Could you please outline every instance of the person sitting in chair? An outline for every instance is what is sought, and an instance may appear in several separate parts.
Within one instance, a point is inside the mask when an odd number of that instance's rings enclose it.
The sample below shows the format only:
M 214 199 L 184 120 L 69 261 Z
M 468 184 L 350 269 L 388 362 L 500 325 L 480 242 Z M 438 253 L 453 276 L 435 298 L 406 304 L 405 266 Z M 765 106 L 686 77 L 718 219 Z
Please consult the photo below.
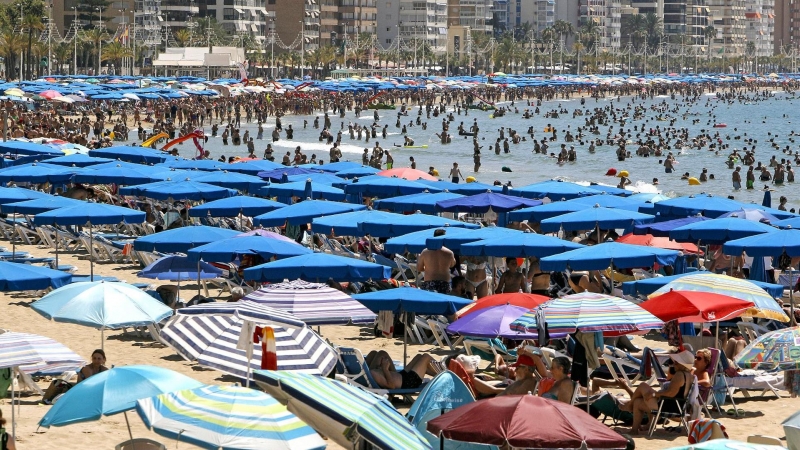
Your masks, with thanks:
M 432 357 L 428 354 L 418 354 L 406 365 L 404 369 L 398 372 L 395 368 L 393 360 L 386 351 L 372 351 L 367 355 L 365 359 L 374 380 L 382 389 L 415 389 L 421 386 L 424 378 L 426 374 L 435 376 L 436 372 L 431 364 Z
M 108 370 L 105 365 L 106 361 L 106 356 L 104 350 L 100 349 L 95 349 L 91 356 L 91 363 L 86 365 L 80 369 L 77 374 L 79 383 L 92 376 Z M 45 392 L 43 396 L 43 403 L 50 404 L 60 395 L 66 392 L 76 384 L 61 379 L 52 381 L 50 385 Z

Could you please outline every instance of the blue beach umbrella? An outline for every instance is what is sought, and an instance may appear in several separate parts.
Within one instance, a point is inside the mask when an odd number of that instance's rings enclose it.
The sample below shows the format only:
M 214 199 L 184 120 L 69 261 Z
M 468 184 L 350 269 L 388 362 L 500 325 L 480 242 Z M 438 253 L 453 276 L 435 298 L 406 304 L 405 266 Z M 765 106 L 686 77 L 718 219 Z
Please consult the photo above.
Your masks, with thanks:
M 316 174 L 322 173 L 321 171 L 296 167 L 290 167 L 282 166 L 279 168 L 258 172 L 258 176 L 263 179 L 273 182 L 281 182 L 286 177 L 295 175 Z
M 602 191 L 574 183 L 558 180 L 549 180 L 513 189 L 509 194 L 529 198 L 542 198 L 547 197 L 554 201 L 564 200 L 568 200 L 580 197 L 602 194 Z
M 18 214 L 33 215 L 60 208 L 77 204 L 85 204 L 82 201 L 60 196 L 49 196 L 41 198 L 12 203 L 8 203 L 0 206 L 0 211 L 5 214 Z
M 232 238 L 238 235 L 239 231 L 208 226 L 200 226 L 196 225 L 168 230 L 141 237 L 135 240 L 133 244 L 134 249 L 138 251 L 155 252 L 174 253 L 178 252 L 185 253 L 190 249 L 198 246 L 207 244 L 218 240 Z
M 212 279 L 222 276 L 222 270 L 208 263 L 191 261 L 185 256 L 169 255 L 161 258 L 155 261 L 137 273 L 138 277 L 151 279 L 175 281 L 205 279 Z
M 519 197 L 489 192 L 447 200 L 439 201 L 436 206 L 439 211 L 476 213 L 485 213 L 491 210 L 497 213 L 502 213 L 511 211 L 515 209 L 537 206 L 543 203 L 537 200 L 530 200 Z
M 114 161 L 112 159 L 93 157 L 79 153 L 74 153 L 74 154 L 48 159 L 46 163 L 51 164 L 66 166 L 87 167 L 99 164 L 110 163 Z
M 682 226 L 674 229 L 669 233 L 669 237 L 674 240 L 680 242 L 693 242 L 702 241 L 707 244 L 723 244 L 728 241 L 765 233 L 771 233 L 779 230 L 769 225 L 755 221 L 745 220 L 735 217 L 730 217 L 724 218 L 720 217 L 715 219 L 697 222 Z
M 172 309 L 134 286 L 123 283 L 97 281 L 99 282 L 78 282 L 64 286 L 49 293 L 32 304 L 33 310 L 50 320 L 87 326 L 101 330 L 101 344 L 104 343 L 103 335 L 104 329 L 116 329 L 134 326 L 143 326 L 159 322 L 173 314 Z
M 189 217 L 235 217 L 240 214 L 245 216 L 252 217 L 270 212 L 287 206 L 285 204 L 262 198 L 246 196 L 235 196 L 212 201 L 194 207 L 189 210 Z
M 734 240 L 728 242 L 723 245 L 723 253 L 729 255 L 740 255 L 745 251 L 748 256 L 759 257 L 769 256 L 774 257 L 781 256 L 784 252 L 791 257 L 800 256 L 800 230 L 788 229 L 784 230 L 778 230 L 774 232 L 761 234 Z
M 670 232 L 675 229 L 683 226 L 713 219 L 701 216 L 690 216 L 690 217 L 675 219 L 664 221 L 638 225 L 635 226 L 633 233 L 636 235 L 644 235 L 649 234 L 655 237 L 670 237 Z
M 256 193 L 257 191 L 268 184 L 265 181 L 258 177 L 241 173 L 217 170 L 217 171 L 202 172 L 192 176 L 192 180 L 200 182 L 245 192 Z
M 355 443 L 363 440 L 379 448 L 413 450 L 431 450 L 424 437 L 385 399 L 336 380 L 283 371 L 270 371 L 258 370 L 253 374 L 257 384 L 283 403 L 294 405 L 293 410 L 299 418 L 344 448 L 353 448 Z
M 436 193 L 426 192 L 376 200 L 372 203 L 374 208 L 380 210 L 387 210 L 398 213 L 419 211 L 426 214 L 436 214 L 437 210 L 436 205 L 438 201 L 447 200 L 463 197 L 463 195 L 445 191 Z
M 560 229 L 567 231 L 579 230 L 612 229 L 622 228 L 628 230 L 632 230 L 635 225 L 650 222 L 654 219 L 654 216 L 626 210 L 599 207 L 595 206 L 584 210 L 569 213 L 543 220 L 541 223 L 541 230 L 548 232 L 556 232 Z
M 167 153 L 157 150 L 144 147 L 124 146 L 113 146 L 110 147 L 92 150 L 89 151 L 89 156 L 106 158 L 141 164 L 155 164 L 162 163 L 171 158 Z
M 648 296 L 669 283 L 685 276 L 702 274 L 704 272 L 691 272 L 663 277 L 657 277 L 632 281 L 622 283 L 622 290 L 625 295 L 641 295 Z M 774 298 L 780 298 L 783 294 L 784 286 L 778 284 L 762 282 L 753 280 L 746 280 L 749 282 L 761 288 Z
M 190 249 L 187 253 L 189 261 L 196 262 L 202 260 L 220 262 L 228 262 L 242 255 L 259 255 L 267 261 L 274 257 L 283 258 L 309 254 L 313 252 L 299 244 L 255 235 L 256 236 L 237 237 L 216 241 Z
M 800 229 L 800 217 L 795 217 L 793 218 L 785 219 L 770 223 L 771 225 L 776 226 L 782 229 Z M 0 192 L 0 197 L 2 197 L 2 192 Z
M 743 205 L 739 202 L 722 197 L 715 197 L 710 195 L 703 194 L 697 195 L 684 196 L 658 202 L 654 204 L 654 211 L 664 216 L 675 217 L 686 217 L 701 214 L 706 217 L 715 218 L 723 214 L 741 209 Z
M 367 281 L 371 279 L 383 279 L 391 277 L 391 268 L 386 266 L 357 259 L 321 253 L 314 253 L 282 259 L 246 269 L 244 271 L 244 278 L 249 281 L 274 282 L 297 279 L 314 282 L 324 281 L 330 278 L 336 281 L 347 281 L 356 282 Z
M 137 401 L 137 410 L 145 425 L 160 435 L 209 449 L 254 449 L 319 450 L 326 448 L 326 442 L 311 428 L 290 412 L 273 397 L 257 390 L 243 387 L 206 385 L 198 388 L 175 391 Z
M 611 242 L 607 242 L 570 251 L 542 258 L 540 263 L 541 271 L 562 271 L 568 268 L 575 270 L 604 270 L 613 265 L 620 268 L 651 267 L 655 264 L 664 265 L 673 265 L 679 252 L 670 250 Z
M 228 170 L 231 166 L 230 164 L 213 160 L 205 159 L 200 160 L 177 160 L 164 163 L 167 167 L 178 169 L 190 169 L 208 171 L 213 171 Z
M 516 210 L 509 213 L 509 220 L 519 222 L 526 220 L 537 222 L 564 214 L 588 209 L 596 205 L 607 208 L 614 208 L 638 211 L 639 207 L 643 202 L 635 199 L 610 195 L 591 195 L 593 196 L 581 197 L 565 201 L 558 201 L 538 206 Z
M 153 171 L 151 166 L 136 165 L 139 167 L 124 166 L 121 164 L 117 164 L 113 167 L 104 166 L 102 167 L 90 167 L 81 173 L 75 175 L 73 181 L 77 183 L 102 184 L 134 185 L 150 183 L 158 181 L 162 179 L 152 175 Z
M 321 173 L 316 173 L 296 175 L 292 175 L 287 177 L 288 182 L 304 182 L 310 180 L 315 183 L 320 184 L 331 186 L 335 183 L 339 183 L 343 180 L 335 175 L 325 172 Z
M 11 291 L 24 291 L 43 290 L 51 287 L 57 289 L 70 283 L 72 278 L 71 274 L 45 267 L 36 266 L 12 262 L 0 261 L 0 291 L 6 292 Z
M 254 217 L 253 222 L 255 226 L 271 227 L 274 226 L 282 226 L 287 223 L 294 226 L 310 223 L 315 218 L 355 211 L 365 210 L 367 206 L 356 204 L 315 200 L 306 200 Z
M 400 178 L 387 177 L 376 175 L 367 177 L 359 178 L 341 184 L 346 194 L 360 194 L 365 197 L 376 197 L 383 198 L 420 193 L 427 191 L 432 192 L 440 192 L 438 188 L 414 181 L 411 181 Z
M 31 163 L 18 166 L 13 166 L 0 170 L 0 182 L 6 183 L 11 182 L 25 182 L 38 184 L 48 182 L 52 184 L 63 183 L 69 182 L 75 174 L 83 169 L 55 165 L 51 166 L 43 163 Z
M 0 153 L 6 153 L 14 155 L 47 155 L 64 156 L 63 152 L 46 145 L 33 143 L 33 142 L 16 141 L 12 141 L 0 142 Z
M 20 202 L 33 199 L 51 197 L 51 195 L 46 193 L 41 192 L 19 187 L 0 187 L 0 205 L 9 203 Z
M 135 408 L 138 400 L 173 391 L 201 387 L 202 383 L 174 371 L 158 367 L 142 365 L 133 365 L 112 368 L 80 382 L 63 395 L 46 413 L 39 423 L 42 427 L 63 426 L 78 423 L 98 420 L 103 416 L 109 416 L 120 413 L 124 413 L 130 437 L 133 439 L 127 417 L 127 411 Z
M 494 226 L 490 226 L 477 229 L 474 229 L 463 232 L 450 233 L 457 228 L 447 229 L 445 235 L 426 239 L 426 246 L 430 249 L 441 249 L 443 246 L 455 251 L 459 251 L 462 245 L 477 241 L 504 239 L 515 242 L 522 237 L 524 233 L 518 230 Z
M 478 182 L 473 182 L 471 183 L 458 183 L 451 189 L 447 189 L 452 192 L 468 196 L 486 193 L 488 192 L 499 193 L 503 193 L 503 186 L 490 185 Z M 437 187 L 435 183 L 433 187 Z
M 781 220 L 766 210 L 770 210 L 773 208 L 761 208 L 763 209 L 751 208 L 746 206 L 740 209 L 720 215 L 719 218 L 734 217 L 732 218 L 744 219 L 750 221 L 771 223 Z
M 304 199 L 342 201 L 346 198 L 343 190 L 328 185 L 306 180 L 279 184 L 275 183 L 262 188 L 261 191 L 264 195 L 272 197 L 284 198 L 299 197 Z
M 393 237 L 430 228 L 457 227 L 477 229 L 478 225 L 468 223 L 440 217 L 421 214 L 403 215 L 392 213 L 371 210 L 369 211 L 358 211 L 315 219 L 312 222 L 312 230 L 317 233 L 328 234 L 332 232 L 340 236 L 347 235 L 354 236 L 362 234 L 369 234 L 376 237 Z
M 572 250 L 583 248 L 583 245 L 551 236 L 531 233 L 521 233 L 523 234 L 500 238 L 481 240 L 460 245 L 460 253 L 467 256 L 521 257 L 543 257 L 560 254 Z
M 342 178 L 351 179 L 359 177 L 364 177 L 376 174 L 381 170 L 367 166 L 363 166 L 359 165 L 358 167 L 354 167 L 347 169 L 342 170 L 335 172 L 335 176 Z
M 428 247 L 428 240 L 434 237 L 434 232 L 438 229 L 426 229 L 420 231 L 409 233 L 388 239 L 384 245 L 384 249 L 389 252 L 402 254 L 406 252 L 415 253 L 419 253 Z M 463 228 L 450 228 L 446 230 L 448 236 L 453 237 L 462 234 L 469 233 L 480 230 L 474 230 Z M 437 249 L 442 247 L 442 241 L 433 241 L 432 244 L 438 245 Z
M 239 193 L 235 190 L 221 187 L 206 183 L 198 182 L 187 178 L 183 180 L 171 180 L 121 188 L 119 191 L 121 195 L 127 195 L 142 196 L 159 200 L 191 200 L 195 201 L 204 200 L 215 200 L 235 196 Z
M 240 162 L 230 164 L 227 170 L 233 172 L 245 173 L 245 174 L 257 176 L 259 172 L 260 172 L 273 170 L 286 167 L 280 164 L 266 160 L 254 160 L 250 161 Z

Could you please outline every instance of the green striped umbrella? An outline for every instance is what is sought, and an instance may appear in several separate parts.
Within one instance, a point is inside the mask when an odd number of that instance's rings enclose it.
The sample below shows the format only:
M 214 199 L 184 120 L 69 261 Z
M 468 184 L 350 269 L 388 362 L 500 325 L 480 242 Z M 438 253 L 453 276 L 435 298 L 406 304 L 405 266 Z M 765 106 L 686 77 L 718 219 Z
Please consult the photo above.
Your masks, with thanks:
M 345 448 L 354 448 L 359 441 L 364 440 L 377 447 L 385 449 L 431 450 L 425 438 L 385 399 L 339 381 L 296 372 L 256 370 L 254 374 L 254 379 L 258 385 L 274 396 L 279 401 L 288 405 L 288 409 L 319 432 Z
M 160 435 L 191 443 L 203 448 L 220 449 L 316 450 L 325 448 L 326 444 L 317 433 L 272 397 L 262 392 L 243 387 L 206 385 L 199 388 L 169 393 L 137 401 L 137 411 L 146 425 Z

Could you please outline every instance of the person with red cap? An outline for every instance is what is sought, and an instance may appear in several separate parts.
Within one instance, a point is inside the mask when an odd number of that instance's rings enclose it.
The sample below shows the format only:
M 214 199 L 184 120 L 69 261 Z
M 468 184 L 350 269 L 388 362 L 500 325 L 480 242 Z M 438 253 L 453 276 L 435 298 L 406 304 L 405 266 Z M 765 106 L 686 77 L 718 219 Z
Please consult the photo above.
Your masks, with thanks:
M 614 168 L 610 168 L 605 175 L 608 176 L 616 176 L 617 174 L 617 170 Z
M 515 368 L 514 375 L 515 381 L 508 386 L 503 392 L 497 395 L 523 395 L 536 392 L 536 387 L 538 382 L 535 374 L 536 368 L 536 362 L 529 355 L 520 355 L 516 363 L 511 366 Z

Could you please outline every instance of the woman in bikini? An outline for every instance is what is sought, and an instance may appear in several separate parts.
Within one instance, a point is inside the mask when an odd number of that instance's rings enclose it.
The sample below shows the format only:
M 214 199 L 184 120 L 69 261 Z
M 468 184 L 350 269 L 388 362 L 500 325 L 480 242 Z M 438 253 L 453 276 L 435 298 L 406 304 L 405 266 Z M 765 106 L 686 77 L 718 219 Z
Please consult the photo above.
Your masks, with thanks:
M 610 285 L 607 279 L 597 270 L 585 272 L 571 272 L 569 278 L 569 284 L 575 293 L 587 292 L 598 293 L 610 293 Z
M 470 298 L 476 297 L 479 299 L 488 295 L 488 288 L 486 268 L 486 261 L 484 258 L 476 257 L 466 257 L 465 260 L 467 269 L 465 279 L 468 285 L 466 291 L 470 293 Z
M 530 286 L 529 293 L 550 297 L 549 289 L 550 287 L 550 273 L 541 271 L 539 262 L 539 258 L 529 258 L 529 267 L 527 276 L 527 280 Z

